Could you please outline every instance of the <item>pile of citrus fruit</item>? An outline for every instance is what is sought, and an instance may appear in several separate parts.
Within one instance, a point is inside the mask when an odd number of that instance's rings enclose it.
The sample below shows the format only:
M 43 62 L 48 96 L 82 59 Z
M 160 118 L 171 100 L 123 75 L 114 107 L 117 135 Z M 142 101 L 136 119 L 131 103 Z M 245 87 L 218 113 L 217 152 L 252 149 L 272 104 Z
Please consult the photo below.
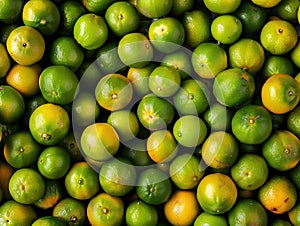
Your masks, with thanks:
M 300 0 L 51 0 L 0 0 L 0 225 L 85 225 L 99 226 L 104 225 L 151 225 L 240 226 L 244 225 L 279 226 L 300 225 L 300 69 Z

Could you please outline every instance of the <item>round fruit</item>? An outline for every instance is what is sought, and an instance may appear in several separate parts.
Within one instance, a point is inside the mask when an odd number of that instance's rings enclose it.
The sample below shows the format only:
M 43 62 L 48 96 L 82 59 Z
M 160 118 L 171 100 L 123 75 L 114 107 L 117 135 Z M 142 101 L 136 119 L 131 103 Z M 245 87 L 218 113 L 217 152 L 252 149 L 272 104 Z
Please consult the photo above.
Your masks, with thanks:
M 297 165 L 300 160 L 300 142 L 298 138 L 294 134 L 289 131 L 285 130 L 278 130 L 273 132 L 269 138 L 264 142 L 262 148 L 262 152 L 263 156 L 270 166 L 275 169 L 281 171 L 285 171 L 289 170 L 293 168 Z
M 19 119 L 20 119 L 23 114 L 25 111 L 25 101 L 22 95 L 14 88 L 8 85 L 4 85 L 0 86 L 0 122 L 2 123 L 9 124 L 15 122 Z
M 260 203 L 253 199 L 242 199 L 238 201 L 237 202 L 234 207 L 230 210 L 228 216 L 229 224 L 233 226 L 239 226 L 245 224 L 250 224 L 248 225 L 254 224 L 264 226 L 262 225 L 267 225 L 268 221 L 268 218 L 267 213 L 263 206 Z
M 203 2 L 208 9 L 212 12 L 219 14 L 229 14 L 235 11 L 239 6 L 241 2 L 241 0 L 225 0 L 227 1 L 221 0 L 203 0 Z
M 179 190 L 172 194 L 172 195 L 169 199 L 164 205 L 164 210 L 165 216 L 169 222 L 173 225 L 191 225 L 200 212 L 199 204 L 197 200 L 196 194 L 192 191 L 183 191 Z
M 70 126 L 70 119 L 68 114 L 66 110 L 61 106 L 50 103 L 45 104 L 41 105 L 34 110 L 30 117 L 29 122 L 29 129 L 32 135 L 37 142 L 44 145 L 54 145 L 63 140 L 68 133 Z
M 9 70 L 11 65 L 11 61 L 8 53 L 5 46 L 1 43 L 0 44 L 0 52 L 1 56 L 0 63 L 0 78 L 4 78 Z
M 220 173 L 213 173 L 205 176 L 200 182 L 197 188 L 197 198 L 200 205 L 202 209 L 206 212 L 210 214 L 222 214 L 230 210 L 234 205 L 236 201 L 237 197 L 237 189 L 234 183 L 230 177 L 224 174 Z
M 285 176 L 273 175 L 258 191 L 258 199 L 265 208 L 271 212 L 275 214 L 282 214 L 287 212 L 292 209 L 295 204 L 296 204 L 297 198 L 297 192 L 295 187 L 292 182 L 288 180 Z
M 182 44 L 183 44 L 185 37 L 185 33 L 183 25 L 176 19 L 171 17 L 163 17 L 165 18 L 160 18 L 152 22 L 149 28 L 149 30 L 148 35 L 152 45 L 159 51 L 164 53 L 168 53 L 173 52 L 178 49 L 179 49 Z
M 148 94 L 142 98 L 138 105 L 137 111 L 137 115 L 140 122 L 144 127 L 150 130 L 156 130 L 166 128 L 172 121 L 174 117 L 175 113 L 174 109 L 170 102 L 168 102 L 168 100 L 163 99 L 153 94 Z
M 133 96 L 133 89 L 131 84 L 129 80 L 124 76 L 120 74 L 107 74 L 101 78 L 96 87 L 95 92 L 96 99 L 100 106 L 108 110 L 113 111 L 119 110 L 127 106 L 130 102 Z
M 173 129 L 173 134 L 178 143 L 186 147 L 195 147 L 199 145 L 203 142 L 206 137 L 207 133 L 207 128 L 205 124 L 202 119 L 196 116 L 192 115 L 186 115 L 179 118 L 178 118 L 174 124 Z
M 216 77 L 218 73 L 227 68 L 227 55 L 224 49 L 222 48 L 218 45 L 214 43 L 210 42 L 206 42 L 199 44 L 193 51 L 192 59 L 192 64 L 195 71 L 199 76 L 203 78 L 212 79 Z
M 11 177 L 9 183 L 9 190 L 11 195 L 14 200 L 22 204 L 32 204 L 40 199 L 43 195 L 45 191 L 45 183 L 43 177 L 36 170 L 29 168 L 22 168 L 14 172 L 14 173 Z
M 290 111 L 296 107 L 299 101 L 300 97 L 300 86 L 298 82 L 291 76 L 287 74 L 274 74 L 265 81 L 261 90 L 261 96 L 263 105 L 270 111 L 276 114 L 284 114 Z
M 98 48 L 102 46 L 106 41 L 108 37 L 108 28 L 104 19 L 100 16 L 96 14 L 92 13 L 86 13 L 88 14 L 84 14 L 77 19 L 74 26 L 73 30 L 73 34 L 76 41 L 84 48 L 88 50 L 93 50 Z
M 44 35 L 51 35 L 55 33 L 58 29 L 60 24 L 60 13 L 58 8 L 56 4 L 53 2 L 49 0 L 36 0 L 32 1 L 27 1 L 23 7 L 22 16 L 23 23 L 28 26 L 30 26 L 36 29 L 42 33 Z
M 44 98 L 50 103 L 63 105 L 68 104 L 72 102 L 75 96 L 78 85 L 78 81 L 77 77 L 73 71 L 66 66 L 62 65 L 52 65 L 45 68 L 42 72 L 39 77 L 39 84 L 40 90 Z
M 166 66 L 156 66 L 158 67 L 154 68 L 150 75 L 148 80 L 149 88 L 156 96 L 163 97 L 168 97 L 173 95 L 176 93 L 180 86 L 181 80 L 180 75 L 178 71 L 172 67 Z
M 87 207 L 87 217 L 91 225 L 105 226 L 108 225 L 120 225 L 122 224 L 125 213 L 124 203 L 120 197 L 115 197 L 103 192 L 95 196 L 91 199 L 90 200 Z
M 238 109 L 233 116 L 231 123 L 232 131 L 236 138 L 241 142 L 247 144 L 260 144 L 264 142 L 270 135 L 273 129 L 272 124 L 272 118 L 270 113 L 263 106 L 257 105 L 247 105 Z
M 222 215 L 215 215 L 204 212 L 203 212 L 195 219 L 194 224 L 194 226 L 216 226 L 214 225 L 222 226 L 226 226 L 228 225 L 226 217 Z
M 120 41 L 119 42 L 118 48 L 118 52 L 120 59 L 124 64 L 129 66 L 132 67 L 141 68 L 149 64 L 152 59 L 154 54 L 153 52 L 153 48 L 151 44 L 149 39 L 144 35 L 141 33 L 129 33 L 122 37 Z
M 140 200 L 135 200 L 130 203 L 129 204 L 126 210 L 125 217 L 126 224 L 129 226 L 136 226 L 143 225 L 148 226 L 153 225 L 157 225 L 158 221 L 158 212 L 156 208 L 152 205 L 150 205 Z
M 199 80 L 193 79 L 187 79 L 183 81 L 182 80 L 181 86 L 178 91 L 174 96 L 173 94 L 173 102 L 177 112 L 181 115 L 195 115 L 203 113 L 207 108 L 209 104 L 209 100 L 210 98 L 209 94 L 209 90 L 206 84 L 203 82 Z
M 12 59 L 19 64 L 24 65 L 31 65 L 36 63 L 41 60 L 44 55 L 45 49 L 45 41 L 43 37 L 40 32 L 33 28 L 29 26 L 19 26 L 12 31 L 9 35 L 6 44 L 7 50 Z
M 169 169 L 169 173 L 172 181 L 179 189 L 184 190 L 192 189 L 196 187 L 204 175 L 206 169 L 202 169 L 200 165 L 201 163 L 199 158 L 195 155 L 194 155 L 186 153 L 176 157 L 170 164 Z
M 255 154 L 248 153 L 243 155 L 237 160 L 237 161 L 231 168 L 231 176 L 233 180 L 237 185 L 239 187 L 245 190 L 254 190 L 262 186 L 267 180 L 268 176 L 268 172 L 269 172 L 267 163 L 264 158 L 260 156 Z
M 144 16 L 150 18 L 157 18 L 165 16 L 170 12 L 172 8 L 173 2 L 172 0 L 164 0 L 166 1 L 154 0 L 147 1 L 141 0 L 136 0 L 136 6 L 139 12 Z
M 72 166 L 64 178 L 64 182 L 67 193 L 72 197 L 78 200 L 87 200 L 93 197 L 99 190 L 99 185 L 98 174 L 89 166 L 87 162 L 78 162 L 72 165 Z
M 230 46 L 228 50 L 228 55 L 229 65 L 232 67 L 238 67 L 246 71 L 252 75 L 255 75 L 262 67 L 265 61 L 265 55 L 264 50 L 260 43 L 253 39 L 248 38 L 244 38 L 239 40 L 235 43 Z
M 137 195 L 140 199 L 149 204 L 154 205 L 158 205 L 164 203 L 168 200 L 172 193 L 172 188 L 170 180 L 167 174 L 160 170 L 156 168 L 151 168 L 144 170 L 139 176 L 137 185 L 136 189 Z
M 62 220 L 57 218 L 53 216 L 44 216 L 42 217 L 41 217 L 37 219 L 33 222 L 32 226 L 37 226 L 41 225 L 46 226 L 65 226 L 66 224 Z
M 253 76 L 249 73 L 239 68 L 231 68 L 223 71 L 218 74 L 214 81 L 213 86 L 213 93 L 216 98 L 218 102 L 226 106 L 235 108 L 240 106 L 248 101 L 253 97 L 255 90 L 255 84 Z
M 211 133 L 202 145 L 201 154 L 202 154 L 202 158 L 206 164 L 207 165 L 213 168 L 218 169 L 222 169 L 227 168 L 233 165 L 237 159 L 238 158 L 239 148 L 238 150 L 238 145 L 235 139 L 230 133 L 222 131 L 217 131 L 212 133 Z
M 140 19 L 138 13 L 132 4 L 128 2 L 123 1 L 119 1 L 110 5 L 107 9 L 105 13 L 105 19 L 108 25 L 111 30 L 116 36 L 121 37 L 128 33 L 134 32 L 138 28 Z
M 220 15 L 213 20 L 211 24 L 211 33 L 214 39 L 223 44 L 231 44 L 238 40 L 238 39 L 242 33 L 242 23 L 238 17 L 231 15 Z
M 37 162 L 37 166 L 39 171 L 45 178 L 54 180 L 57 179 L 64 177 L 70 168 L 71 162 L 69 154 L 65 148 L 58 146 L 50 146 L 43 150 L 41 154 L 39 156 Z
M 288 52 L 295 47 L 296 44 L 298 39 L 296 30 L 291 23 L 288 22 L 284 20 L 272 20 L 268 22 L 263 26 L 263 27 L 260 34 L 260 40 L 262 45 L 266 50 L 272 54 L 276 55 L 280 55 L 284 54 Z
M 8 0 L 3 0 L 1 5 L 0 14 L 0 21 L 4 23 L 11 24 L 15 23 L 19 18 L 22 13 L 22 9 L 25 1 L 21 0 L 12 1 Z
M 80 138 L 81 149 L 83 154 L 90 158 L 94 160 L 102 161 L 106 160 L 110 158 L 117 153 L 120 145 L 118 133 L 115 130 L 110 124 L 106 123 L 95 123 L 86 127 L 83 131 Z
M 109 161 L 104 163 L 101 167 L 99 174 L 99 178 L 100 184 L 103 190 L 107 193 L 114 196 L 122 196 L 130 192 L 134 187 L 136 183 L 136 181 L 137 173 L 135 168 L 131 163 L 129 160 L 120 158 L 113 158 L 113 159 Z
M 164 130 L 162 129 L 163 130 L 158 130 L 151 133 L 147 140 L 147 150 L 148 154 L 153 161 L 158 163 L 163 162 L 167 162 L 174 158 L 178 151 L 178 147 L 175 139 L 172 133 L 168 130 Z

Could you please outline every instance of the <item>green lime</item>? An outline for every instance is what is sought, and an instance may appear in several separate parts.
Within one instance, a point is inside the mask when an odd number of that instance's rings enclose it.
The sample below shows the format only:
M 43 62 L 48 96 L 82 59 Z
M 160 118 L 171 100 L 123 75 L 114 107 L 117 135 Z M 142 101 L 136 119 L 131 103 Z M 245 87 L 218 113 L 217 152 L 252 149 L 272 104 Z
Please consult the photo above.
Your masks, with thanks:
M 275 169 L 281 171 L 286 171 L 295 167 L 300 159 L 300 142 L 296 135 L 295 135 L 289 131 L 285 130 L 278 130 L 273 132 L 269 138 L 264 142 L 262 148 L 262 152 L 263 156 L 270 166 Z
M 148 154 L 153 161 L 157 163 L 163 162 L 167 162 L 173 159 L 176 155 L 178 151 L 178 148 L 177 143 L 174 137 L 174 136 L 169 130 L 161 129 L 162 130 L 157 130 L 151 133 L 147 140 L 147 150 Z
M 99 174 L 99 178 L 100 184 L 103 190 L 107 193 L 114 196 L 122 196 L 128 193 L 133 189 L 136 182 L 137 173 L 135 168 L 131 163 L 129 160 L 121 158 L 115 158 L 111 160 L 104 163 L 101 168 Z
M 117 1 L 109 6 L 106 11 L 105 14 L 105 19 L 112 33 L 119 37 L 121 37 L 125 35 L 126 34 L 136 31 L 139 25 L 139 19 L 140 21 L 139 15 L 136 9 L 131 3 L 124 1 Z
M 216 77 L 218 73 L 227 68 L 227 55 L 224 49 L 218 45 L 214 43 L 210 42 L 206 42 L 199 44 L 193 51 L 192 59 L 192 64 L 195 71 L 199 76 L 203 78 L 212 79 Z
M 129 141 L 133 139 L 138 135 L 139 131 L 139 122 L 137 116 L 134 111 L 125 110 L 121 110 L 119 111 L 115 111 L 111 113 L 107 119 L 107 123 L 111 124 L 116 130 L 119 136 L 120 140 L 124 142 Z
M 170 102 L 169 102 L 165 99 L 158 97 L 153 94 L 148 94 L 142 98 L 138 105 L 137 111 L 137 115 L 140 122 L 144 127 L 150 130 L 156 130 L 164 128 L 171 123 L 174 117 L 175 113 L 174 109 Z
M 25 101 L 22 95 L 14 88 L 8 85 L 1 85 L 0 88 L 0 121 L 1 123 L 10 124 L 19 120 L 25 111 Z
M 34 209 L 31 205 L 22 204 L 14 200 L 9 200 L 0 205 L 0 222 L 6 222 L 2 224 L 4 225 L 8 225 L 5 223 L 9 222 L 9 224 L 13 226 L 24 225 L 30 225 L 38 218 L 37 214 Z
M 3 0 L 1 5 L 0 14 L 0 20 L 2 23 L 11 24 L 15 23 L 20 17 L 22 13 L 22 11 L 24 4 L 24 0 L 19 0 L 13 1 L 7 0 Z
M 23 23 L 28 26 L 30 26 L 36 29 L 44 35 L 49 36 L 49 35 L 53 35 L 58 29 L 60 24 L 60 13 L 58 8 L 56 4 L 50 0 L 36 0 L 32 1 L 27 1 L 23 7 L 22 16 Z
M 96 58 L 97 63 L 104 74 L 115 73 L 124 69 L 126 67 L 125 66 L 121 61 L 118 54 L 118 43 L 116 42 L 108 42 L 106 43 L 98 49 L 96 50 L 96 54 L 97 60 Z
M 106 41 L 108 37 L 108 28 L 104 19 L 102 16 L 92 13 L 86 13 L 81 16 L 77 19 L 73 28 L 73 32 L 74 38 L 82 47 L 88 50 L 93 50 L 98 48 L 102 46 Z
M 254 105 L 250 104 L 250 105 L 243 106 L 236 111 L 233 116 L 231 123 L 232 131 L 235 136 L 240 142 L 248 144 L 260 144 L 264 142 L 270 135 L 273 129 L 272 124 L 272 117 L 268 110 L 262 106 L 258 105 Z
M 133 165 L 138 166 L 147 166 L 153 164 L 153 162 L 149 156 L 147 152 L 146 147 L 144 148 L 137 149 L 129 148 L 124 148 L 121 153 L 121 156 L 129 160 Z
M 175 94 L 179 88 L 180 86 L 181 80 L 179 72 L 174 68 L 173 67 L 165 66 L 156 66 L 152 71 L 149 76 L 148 82 L 149 84 L 149 88 L 156 96 L 161 97 L 169 97 Z
M 4 151 L 4 156 L 7 163 L 8 163 L 15 168 L 21 168 L 28 167 L 34 164 L 36 161 L 41 151 L 41 147 L 34 139 L 31 135 L 29 131 L 25 130 L 27 131 L 19 131 L 9 136 L 5 143 L 3 153 Z
M 29 26 L 19 26 L 11 31 L 7 39 L 6 46 L 9 54 L 16 63 L 23 65 L 31 65 L 36 63 L 41 60 L 44 55 L 45 49 L 45 41 L 41 33 L 37 30 Z
M 37 142 L 44 145 L 53 145 L 57 144 L 66 137 L 69 131 L 70 125 L 70 119 L 68 114 L 66 110 L 61 106 L 49 103 L 41 105 L 34 110 L 30 117 L 29 122 L 29 129 L 32 135 Z
M 63 221 L 53 216 L 42 216 L 44 217 L 40 217 L 33 222 L 32 226 L 41 226 L 39 225 L 48 226 L 66 226 L 67 224 Z
M 158 205 L 163 203 L 167 201 L 171 195 L 172 191 L 172 186 L 167 174 L 160 170 L 156 168 L 150 168 L 145 170 L 139 175 L 137 187 L 136 188 L 137 196 L 142 200 L 148 204 L 153 205 Z
M 63 194 L 63 190 L 59 180 L 45 180 L 45 191 L 42 197 L 34 203 L 35 206 L 39 208 L 44 210 L 49 209 L 55 206 L 59 201 L 61 199 Z
M 238 17 L 231 15 L 221 15 L 215 18 L 214 18 L 211 24 L 211 33 L 213 38 L 219 42 L 223 44 L 231 44 L 238 40 L 242 33 L 242 23 Z
M 159 51 L 164 53 L 168 53 L 173 52 L 178 49 L 179 49 L 182 44 L 184 43 L 185 35 L 185 31 L 183 25 L 176 19 L 172 17 L 163 17 L 165 18 L 160 18 L 152 22 L 150 25 L 148 33 L 149 39 L 154 47 Z
M 229 65 L 232 67 L 237 67 L 242 69 L 246 71 L 252 75 L 255 75 L 262 67 L 264 63 L 265 59 L 265 55 L 264 50 L 260 43 L 253 39 L 249 38 L 244 38 L 239 40 L 230 46 L 228 50 L 228 55 Z
M 241 1 L 241 3 L 237 10 L 232 14 L 236 16 L 241 20 L 243 27 L 243 33 L 248 34 L 254 34 L 260 31 L 265 23 L 267 19 L 267 14 L 266 10 L 250 1 Z
M 240 0 L 203 0 L 204 5 L 212 12 L 218 14 L 229 14 L 233 12 L 238 8 L 242 1 Z
M 263 185 L 266 181 L 268 177 L 268 172 L 269 172 L 267 163 L 264 159 L 264 158 L 258 155 L 250 153 L 249 153 L 242 155 L 237 161 L 231 168 L 231 175 L 233 180 L 237 185 L 239 187 L 245 190 L 254 190 L 258 188 Z
M 12 23 L 14 24 L 3 24 L 0 29 L 0 44 L 1 42 L 4 46 L 5 45 L 8 37 L 12 30 L 13 30 L 18 27 L 18 24 L 16 23 Z
M 70 169 L 67 173 L 64 178 L 64 182 L 67 193 L 72 197 L 78 200 L 87 200 L 93 197 L 99 190 L 99 183 L 97 171 L 96 173 L 87 162 L 78 162 L 74 164 L 73 164 Z
M 79 82 L 74 72 L 66 66 L 62 65 L 52 65 L 45 68 L 42 72 L 39 77 L 39 86 L 42 94 L 45 99 L 49 102 L 54 104 L 58 104 L 62 105 L 71 103 L 74 99 L 77 88 Z M 62 73 L 65 76 L 61 76 Z
M 125 208 L 124 203 L 120 197 L 112 196 L 104 192 L 102 192 L 95 196 L 91 199 L 90 200 L 86 209 L 87 215 L 87 217 L 91 225 L 103 226 L 112 225 L 121 225 L 123 221 L 125 214 Z
M 298 41 L 296 45 L 293 49 L 292 49 L 290 53 L 290 57 L 289 60 L 290 58 L 292 62 L 299 68 L 300 66 L 300 62 L 299 58 L 300 54 L 300 45 Z
M 0 44 L 0 53 L 2 57 L 1 56 L 0 63 L 0 78 L 4 78 L 9 70 L 11 65 L 11 61 L 8 53 L 5 46 L 1 43 Z
M 180 16 L 186 12 L 192 9 L 194 5 L 194 1 L 192 0 L 176 0 L 178 1 L 173 1 L 173 2 L 170 14 L 175 17 L 179 17 Z
M 218 130 L 225 131 L 229 131 L 229 130 L 231 127 L 231 121 L 234 113 L 233 113 L 232 109 L 218 103 L 215 103 L 207 109 L 203 114 L 203 120 L 212 131 L 220 131 Z
M 225 216 L 221 215 L 215 215 L 204 212 L 202 212 L 196 219 L 194 223 L 194 226 L 216 226 L 214 225 L 223 226 L 227 226 L 228 224 Z
M 300 221 L 300 206 L 299 201 L 297 205 L 296 203 L 295 205 L 288 213 L 288 217 L 290 221 L 293 225 L 299 225 Z
M 157 225 L 158 219 L 158 212 L 156 208 L 152 205 L 146 203 L 140 200 L 135 200 L 131 202 L 130 202 L 126 210 L 125 215 L 125 220 L 127 225 L 130 226 L 137 226 L 142 225 L 146 226 Z
M 53 209 L 52 216 L 53 216 L 65 222 L 67 225 L 82 226 L 85 224 L 87 218 L 86 213 L 86 207 L 84 203 L 82 203 L 82 201 L 68 197 L 61 200 L 55 205 Z
M 68 171 L 70 167 L 71 163 L 70 157 L 68 152 L 65 148 L 58 146 L 51 146 L 46 148 L 45 148 L 40 155 L 37 161 L 37 166 L 39 171 L 45 178 L 50 179 L 58 179 L 64 177 Z
M 288 52 L 295 47 L 296 44 L 298 39 L 297 36 L 297 32 L 295 28 L 290 22 L 283 20 L 272 20 L 268 22 L 263 26 L 263 27 L 260 34 L 260 41 L 265 50 L 269 52 L 274 55 L 280 55 L 284 54 Z
M 212 168 L 218 169 L 222 169 L 230 167 L 234 164 L 238 157 L 239 150 L 238 148 L 238 144 L 235 138 L 230 133 L 222 131 L 217 131 L 212 133 L 207 137 L 202 146 L 202 158 L 206 164 Z
M 73 101 L 72 108 L 72 123 L 81 126 L 86 126 L 95 122 L 95 120 L 99 117 L 101 109 L 99 105 L 97 103 L 95 96 L 88 92 L 82 91 L 84 92 L 79 92 Z
M 252 225 L 250 224 L 263 225 L 267 225 L 268 223 L 268 216 L 266 211 L 262 205 L 260 203 L 253 199 L 240 199 L 242 200 L 238 200 L 234 207 L 229 211 L 228 216 L 228 220 L 230 225 L 235 226 L 243 225 L 247 224 Z
M 207 108 L 209 104 L 208 102 L 209 100 L 209 90 L 206 84 L 203 82 L 199 80 L 193 79 L 187 79 L 183 81 L 182 80 L 181 86 L 178 91 L 173 97 L 174 106 L 179 113 L 183 115 L 189 114 L 193 114 L 194 115 L 203 113 Z
M 156 66 L 156 64 L 152 63 L 149 64 L 141 68 L 137 68 L 131 67 L 129 68 L 127 73 L 127 77 L 130 81 L 133 87 L 134 92 L 138 97 L 142 97 L 150 93 L 149 84 L 149 77 L 152 71 Z
M 297 106 L 288 114 L 287 119 L 287 126 L 288 130 L 295 134 L 299 139 L 300 136 L 300 120 L 299 116 L 300 110 L 300 106 Z
M 292 22 L 296 22 L 297 20 L 297 16 L 299 5 L 300 5 L 298 0 L 285 0 L 287 1 L 282 1 L 275 7 L 278 13 L 279 17 L 285 20 Z
M 124 64 L 129 66 L 132 67 L 140 68 L 145 66 L 150 63 L 152 59 L 154 54 L 153 51 L 154 51 L 149 39 L 143 34 L 141 33 L 129 33 L 122 37 L 118 45 L 118 54 L 120 58 L 120 59 Z
M 133 95 L 133 89 L 131 84 L 127 77 L 117 73 L 113 73 L 115 74 L 108 74 L 102 77 L 98 83 L 95 90 L 95 94 L 98 104 L 102 107 L 110 111 L 114 111 L 123 109 L 125 107 L 131 102 Z
M 101 161 L 106 160 L 110 158 L 117 153 L 120 145 L 118 133 L 115 130 L 110 124 L 106 123 L 95 123 L 86 127 L 83 131 L 80 138 L 80 143 L 83 154 L 92 159 Z
M 165 16 L 170 12 L 172 8 L 173 2 L 172 0 L 163 0 L 165 1 L 155 0 L 148 1 L 140 0 L 136 0 L 136 6 L 139 12 L 144 16 L 150 18 L 157 18 Z
M 249 73 L 239 68 L 229 68 L 219 73 L 215 79 L 213 85 L 213 93 L 216 98 L 218 102 L 228 107 L 236 107 L 240 106 L 248 101 L 253 97 L 255 90 L 255 84 L 253 76 Z M 235 95 L 238 93 L 240 95 Z
M 39 200 L 43 195 L 45 191 L 45 184 L 44 179 L 40 173 L 33 169 L 29 168 L 23 168 L 15 171 L 11 177 L 9 183 L 9 191 L 13 199 L 18 202 L 24 204 L 32 204 Z
M 83 157 L 80 150 L 79 145 L 76 140 L 75 137 L 74 133 L 73 131 L 69 131 L 69 132 L 65 138 L 58 144 L 63 147 L 68 151 L 72 162 L 76 162 L 81 161 Z
M 266 59 L 262 68 L 262 73 L 263 77 L 267 79 L 268 78 L 274 74 L 285 74 L 294 75 L 294 68 L 293 63 L 291 59 L 283 56 L 269 55 Z
M 193 68 L 192 70 L 192 65 L 190 61 L 190 58 L 189 53 L 188 53 L 183 50 L 180 50 L 173 53 L 168 54 L 162 58 L 161 63 L 161 65 L 166 66 L 172 67 L 178 71 L 181 79 L 182 80 L 189 79 L 192 74 Z
M 193 11 L 188 11 L 183 14 L 182 23 L 186 33 L 185 36 L 185 43 L 189 46 L 194 49 L 195 48 L 200 44 L 204 42 L 208 42 L 210 39 L 211 35 L 210 28 L 211 24 L 211 20 L 210 16 L 206 11 L 202 10 L 191 10 Z
M 61 24 L 62 28 L 71 34 L 73 34 L 73 28 L 75 24 L 77 19 L 81 16 L 86 13 L 86 9 L 80 2 L 73 0 L 66 0 L 68 1 L 64 1 L 59 5 L 59 9 L 61 17 Z
M 79 44 L 77 43 L 73 37 L 65 36 L 61 36 L 57 38 L 52 42 L 50 51 L 49 56 L 50 54 L 50 60 L 51 64 L 56 65 L 62 65 L 66 66 L 74 72 L 77 71 L 83 62 L 84 58 L 84 54 L 83 50 Z
M 195 147 L 199 145 L 203 142 L 206 137 L 207 133 L 207 129 L 206 125 L 202 119 L 197 116 L 191 115 L 184 115 L 177 119 L 174 124 L 173 129 L 173 133 L 175 138 L 180 145 L 187 147 Z
M 178 156 L 170 163 L 169 172 L 171 180 L 176 186 L 178 188 L 184 190 L 192 189 L 195 188 L 203 177 L 205 173 L 205 169 L 202 169 L 200 165 L 200 158 L 194 155 L 185 153 L 187 154 L 182 154 Z
M 197 190 L 197 198 L 199 203 L 201 207 L 206 213 L 218 215 L 222 214 L 229 211 L 233 207 L 236 202 L 237 198 L 237 189 L 235 184 L 230 177 L 222 173 L 212 173 L 207 175 L 202 179 L 198 185 Z

